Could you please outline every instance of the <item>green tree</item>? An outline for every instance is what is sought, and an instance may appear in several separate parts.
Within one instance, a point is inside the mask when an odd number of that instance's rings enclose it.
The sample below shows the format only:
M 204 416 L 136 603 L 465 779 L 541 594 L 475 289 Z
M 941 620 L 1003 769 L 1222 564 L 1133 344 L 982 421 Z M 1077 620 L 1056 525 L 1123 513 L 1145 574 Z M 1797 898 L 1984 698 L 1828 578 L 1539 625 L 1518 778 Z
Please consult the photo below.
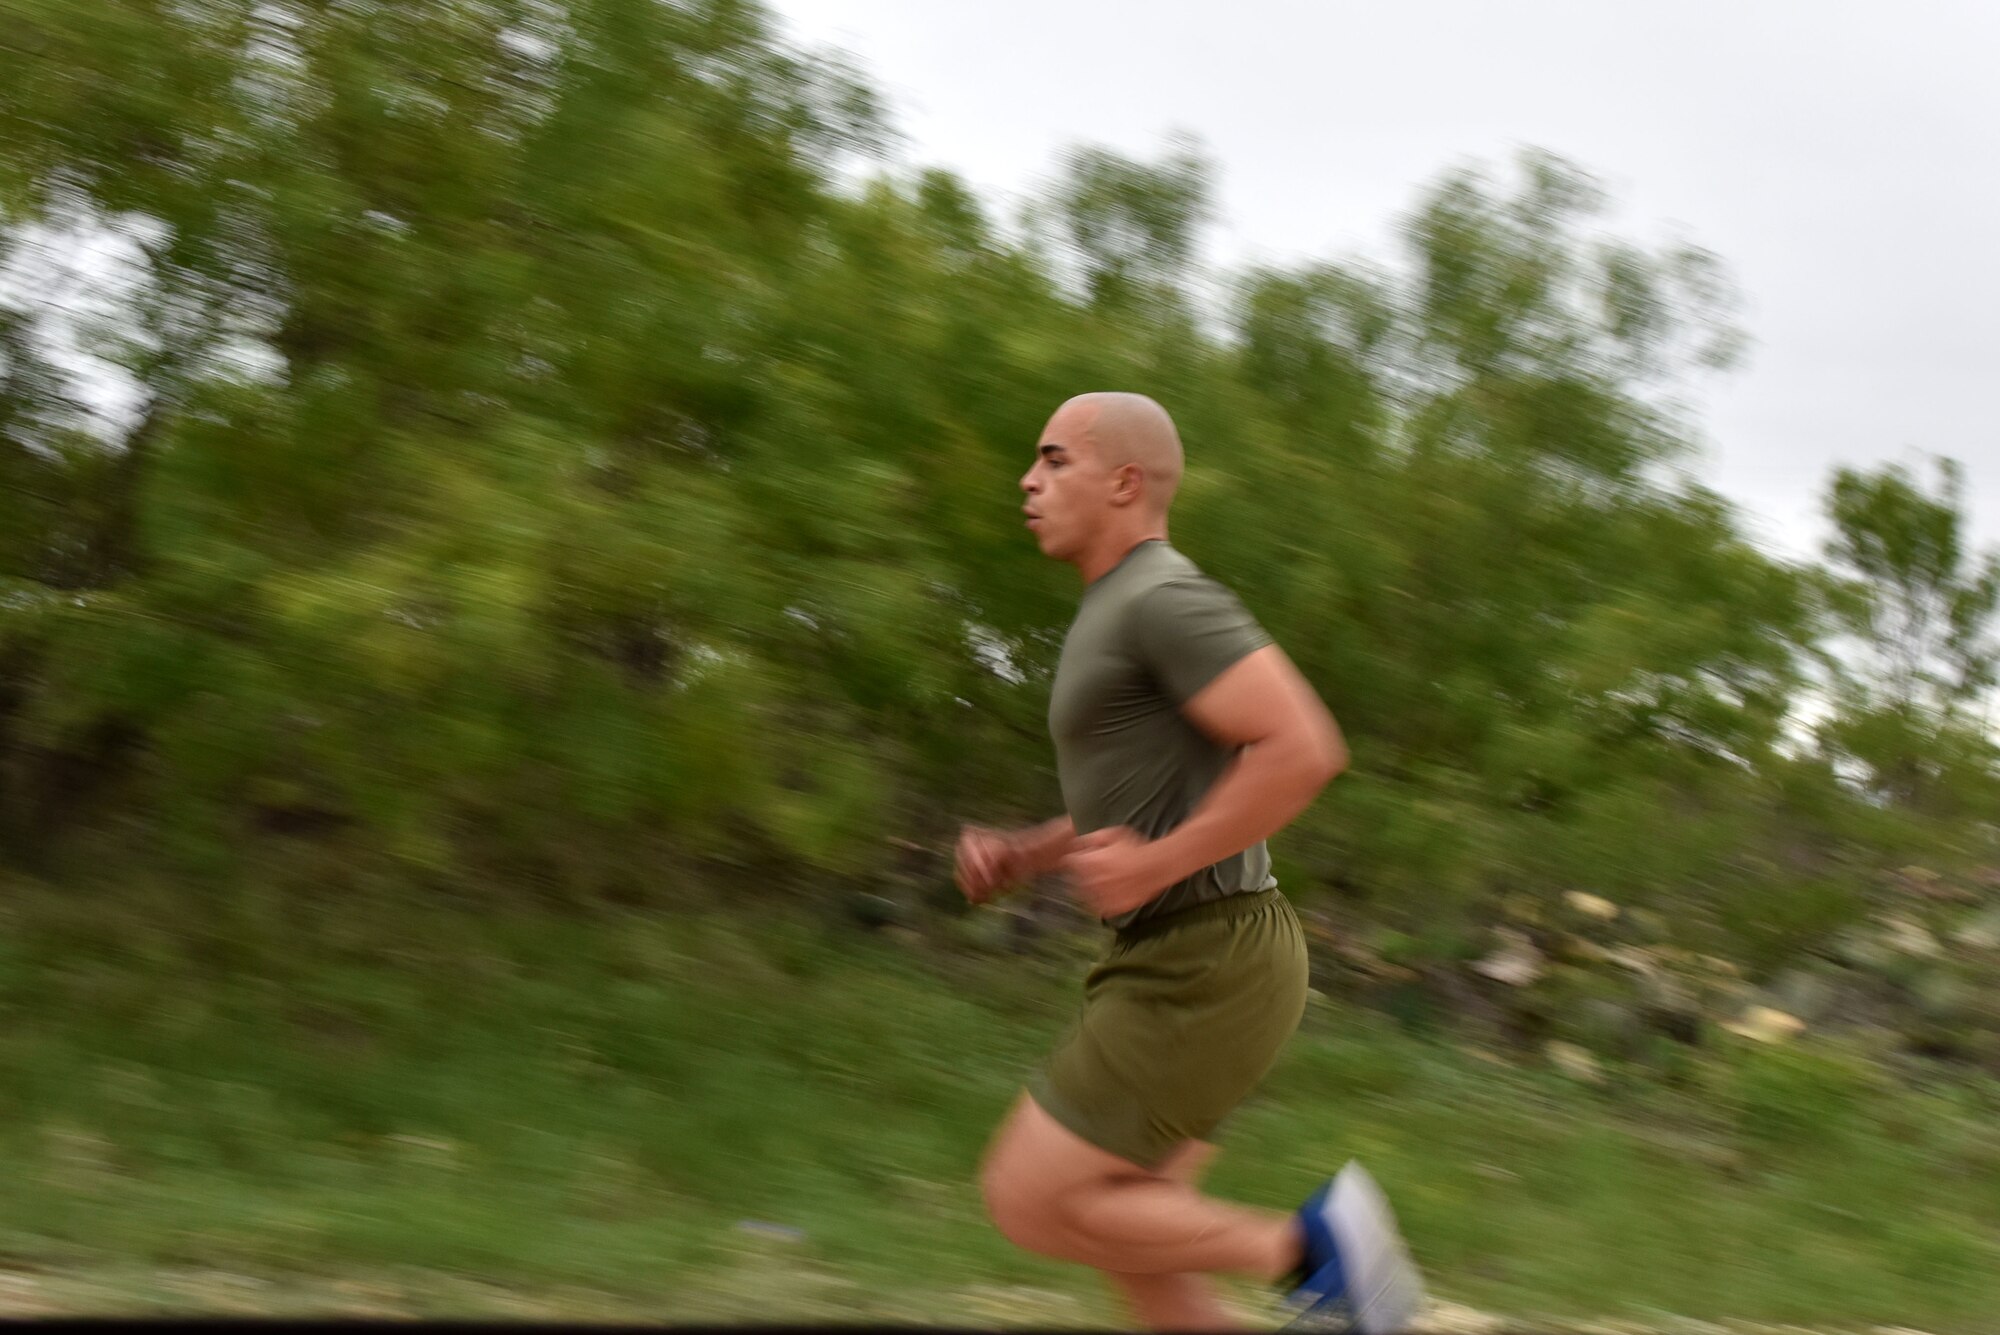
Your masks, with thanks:
M 1191 449 L 1175 537 L 1242 593 L 1332 703 L 1354 743 L 1357 768 L 1278 848 L 1286 884 L 1408 933 L 1463 947 L 1507 897 L 1585 887 L 1658 906 L 1690 938 L 1755 933 L 1774 955 L 1822 935 L 1855 899 L 1828 893 L 1812 915 L 1764 911 L 1919 839 L 1972 829 L 1956 807 L 1871 826 L 1876 808 L 1785 742 L 1814 651 L 1813 575 L 1757 552 L 1726 503 L 1685 478 L 1691 425 L 1670 405 L 1741 343 L 1721 266 L 1687 245 L 1639 246 L 1606 231 L 1601 190 L 1575 167 L 1532 153 L 1507 172 L 1453 171 L 1419 196 L 1399 256 L 1208 277 L 1201 256 L 1215 169 L 1186 139 L 1148 160 L 1079 147 L 1019 235 L 946 169 L 892 166 L 876 98 L 845 66 L 783 47 L 765 10 L 742 0 L 73 5 L 13 0 L 0 44 L 0 253 L 42 236 L 123 235 L 144 277 L 93 346 L 139 395 L 131 433 L 100 440 L 26 306 L 0 313 L 0 809 L 6 853 L 70 875 L 166 866 L 201 886 L 303 882 L 638 899 L 685 887 L 941 885 L 932 849 L 962 815 L 1042 814 L 1057 797 L 1045 733 L 1047 686 L 1076 589 L 1021 533 L 1015 488 L 1040 421 L 1067 394 L 1110 385 L 1153 391 L 1175 413 Z M 1978 571 L 1964 567 L 1931 615 L 1954 684 L 1982 680 Z M 1976 757 L 1963 731 L 1914 736 L 1915 755 Z M 1902 586 L 1852 570 L 1881 599 Z
M 1196 261 L 1203 227 L 1213 218 L 1213 167 L 1195 139 L 1177 135 L 1157 162 L 1145 163 L 1100 147 L 1081 147 L 1069 153 L 1053 200 L 1062 232 L 1078 259 L 1085 286 L 1095 304 L 1117 310 L 1173 290 L 1188 278 Z
M 1871 473 L 1842 467 L 1830 483 L 1826 508 L 1836 530 L 1826 550 L 1833 564 L 1828 605 L 1848 651 L 1834 684 L 1835 712 L 1825 731 L 1828 743 L 1863 766 L 1872 790 L 1896 800 L 1977 809 L 1973 792 L 1990 792 L 2000 754 L 1984 735 L 1982 698 L 1994 686 L 1997 649 L 1990 628 L 2000 597 L 2000 553 L 1979 558 L 1965 547 L 1961 472 L 1954 460 L 1938 459 L 1936 491 L 1930 491 L 1904 466 L 1891 464 Z

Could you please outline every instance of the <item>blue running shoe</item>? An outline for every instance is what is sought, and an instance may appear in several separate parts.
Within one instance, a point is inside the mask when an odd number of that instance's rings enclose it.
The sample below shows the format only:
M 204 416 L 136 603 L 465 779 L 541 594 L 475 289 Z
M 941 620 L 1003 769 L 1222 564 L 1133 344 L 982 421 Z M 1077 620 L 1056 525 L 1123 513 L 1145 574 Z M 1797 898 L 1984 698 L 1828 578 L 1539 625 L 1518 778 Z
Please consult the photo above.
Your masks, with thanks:
M 1358 1335 L 1403 1335 L 1424 1301 L 1420 1276 L 1404 1245 L 1388 1202 L 1377 1184 L 1357 1163 L 1349 1163 L 1299 1209 L 1306 1253 L 1297 1285 L 1287 1302 L 1296 1314 L 1286 1329 L 1302 1331 L 1354 1332 Z

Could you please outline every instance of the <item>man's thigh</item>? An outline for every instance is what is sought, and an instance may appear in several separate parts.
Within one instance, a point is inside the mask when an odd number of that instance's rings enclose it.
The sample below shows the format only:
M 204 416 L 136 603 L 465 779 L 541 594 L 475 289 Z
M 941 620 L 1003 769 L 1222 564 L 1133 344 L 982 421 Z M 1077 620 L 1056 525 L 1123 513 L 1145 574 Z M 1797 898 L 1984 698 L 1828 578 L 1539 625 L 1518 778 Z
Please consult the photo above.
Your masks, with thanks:
M 1069 1220 L 1076 1202 L 1123 1182 L 1168 1180 L 1191 1185 L 1215 1150 L 1196 1141 L 1177 1148 L 1153 1170 L 1098 1147 L 1070 1130 L 1025 1093 L 1017 1101 L 994 1136 L 982 1172 L 982 1188 L 989 1213 L 1004 1235 L 1025 1249 L 1091 1264 L 1084 1241 L 1075 1236 Z
M 1021 1094 L 997 1130 L 988 1149 L 981 1180 L 991 1183 L 997 1179 L 1031 1184 L 1033 1196 L 1051 1196 L 1081 1185 L 1127 1178 L 1158 1177 L 1192 1186 L 1204 1175 L 1218 1151 L 1217 1145 L 1191 1140 L 1174 1147 L 1154 1168 L 1138 1164 L 1092 1144 L 1050 1115 L 1029 1092 Z
M 1198 1171 L 1208 1156 L 1205 1145 L 1162 1157 L 1162 1166 L 1171 1163 L 1177 1175 L 1172 1178 L 1108 1154 L 1070 1132 L 1029 1098 L 1023 1098 L 998 1135 L 985 1174 L 988 1209 L 1005 1237 L 1024 1249 L 1118 1275 L 1156 1275 L 1222 1272 L 1274 1275 L 1281 1254 L 1290 1244 L 1290 1217 L 1214 1200 L 1201 1194 L 1184 1176 Z
M 1206 1174 L 1219 1150 L 1218 1146 L 1204 1141 L 1190 1140 L 1176 1147 L 1160 1165 L 1157 1172 L 1162 1176 L 1189 1186 L 1197 1186 Z

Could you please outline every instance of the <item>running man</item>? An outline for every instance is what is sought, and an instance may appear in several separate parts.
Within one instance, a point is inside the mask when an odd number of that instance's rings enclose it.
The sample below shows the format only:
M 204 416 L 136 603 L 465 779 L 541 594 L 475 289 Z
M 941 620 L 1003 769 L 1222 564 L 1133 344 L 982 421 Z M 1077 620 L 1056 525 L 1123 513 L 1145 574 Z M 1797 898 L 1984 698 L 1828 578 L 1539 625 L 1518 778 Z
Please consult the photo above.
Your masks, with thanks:
M 1042 873 L 1060 871 L 1116 936 L 1087 981 L 1081 1019 L 999 1128 L 981 1174 L 986 1205 L 999 1230 L 1019 1247 L 1103 1270 L 1145 1325 L 1161 1330 L 1223 1330 L 1233 1325 L 1206 1276 L 1226 1272 L 1287 1284 L 1304 1321 L 1383 1335 L 1404 1329 L 1421 1300 L 1420 1285 L 1380 1191 L 1352 1164 L 1292 1214 L 1249 1209 L 1200 1194 L 1194 1183 L 1214 1151 L 1205 1140 L 1262 1079 L 1302 1017 L 1308 984 L 1303 932 L 1274 880 L 1264 841 L 1296 816 L 1348 762 L 1342 734 L 1312 689 L 1236 599 L 1167 543 L 1167 517 L 1184 463 L 1176 428 L 1160 404 L 1139 394 L 1092 393 L 1063 403 L 1042 432 L 1034 464 L 1021 480 L 1027 521 L 1044 555 L 1075 565 L 1086 588 L 1062 649 L 1048 713 L 1067 815 L 1016 832 L 967 827 L 956 844 L 956 881 L 975 904 Z

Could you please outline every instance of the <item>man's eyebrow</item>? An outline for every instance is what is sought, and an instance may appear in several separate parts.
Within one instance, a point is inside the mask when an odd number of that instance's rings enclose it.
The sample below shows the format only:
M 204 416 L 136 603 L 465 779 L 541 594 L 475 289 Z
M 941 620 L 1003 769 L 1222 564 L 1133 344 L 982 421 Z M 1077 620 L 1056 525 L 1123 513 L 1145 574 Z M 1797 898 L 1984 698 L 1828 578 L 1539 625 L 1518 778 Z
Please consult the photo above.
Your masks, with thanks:
M 1038 453 L 1043 457 L 1048 457 L 1060 453 L 1067 453 L 1067 447 L 1059 443 L 1041 443 Z

